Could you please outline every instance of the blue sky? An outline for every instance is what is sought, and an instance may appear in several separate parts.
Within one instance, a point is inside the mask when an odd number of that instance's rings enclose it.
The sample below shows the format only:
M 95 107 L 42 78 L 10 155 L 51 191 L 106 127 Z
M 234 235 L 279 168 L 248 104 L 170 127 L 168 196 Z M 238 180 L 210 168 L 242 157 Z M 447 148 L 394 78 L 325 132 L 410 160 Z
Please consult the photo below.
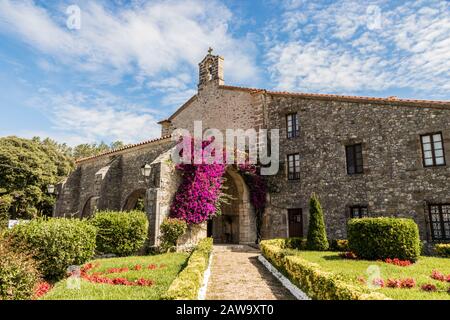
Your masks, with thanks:
M 225 58 L 225 80 L 226 84 L 305 92 L 326 93 L 442 100 L 450 100 L 450 1 L 306 1 L 302 0 L 220 1 L 213 0 L 163 1 L 50 1 L 20 1 L 0 0 L 0 136 L 8 135 L 49 137 L 73 145 L 77 143 L 121 140 L 130 143 L 159 136 L 160 129 L 156 122 L 168 116 L 196 92 L 198 64 L 210 46 Z M 66 9 L 74 4 L 80 9 L 81 23 L 79 29 L 68 29 Z

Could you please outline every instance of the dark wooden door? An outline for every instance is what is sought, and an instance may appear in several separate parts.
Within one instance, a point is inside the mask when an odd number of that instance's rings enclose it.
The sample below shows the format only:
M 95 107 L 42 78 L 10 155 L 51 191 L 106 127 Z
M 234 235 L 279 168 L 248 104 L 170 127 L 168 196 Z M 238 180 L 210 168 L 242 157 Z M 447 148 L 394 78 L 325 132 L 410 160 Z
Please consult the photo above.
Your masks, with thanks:
M 302 209 L 298 208 L 296 209 L 288 209 L 289 229 L 289 237 L 303 237 L 303 222 Z

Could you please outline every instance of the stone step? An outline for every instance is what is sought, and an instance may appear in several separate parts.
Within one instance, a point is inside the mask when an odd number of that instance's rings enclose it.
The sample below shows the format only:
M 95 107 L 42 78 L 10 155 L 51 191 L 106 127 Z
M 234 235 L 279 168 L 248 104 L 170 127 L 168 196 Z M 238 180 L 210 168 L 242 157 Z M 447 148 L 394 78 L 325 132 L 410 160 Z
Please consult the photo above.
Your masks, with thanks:
M 255 244 L 255 247 L 249 245 L 243 244 L 215 244 L 214 247 L 214 251 L 217 252 L 259 252 L 259 249 L 258 249 Z

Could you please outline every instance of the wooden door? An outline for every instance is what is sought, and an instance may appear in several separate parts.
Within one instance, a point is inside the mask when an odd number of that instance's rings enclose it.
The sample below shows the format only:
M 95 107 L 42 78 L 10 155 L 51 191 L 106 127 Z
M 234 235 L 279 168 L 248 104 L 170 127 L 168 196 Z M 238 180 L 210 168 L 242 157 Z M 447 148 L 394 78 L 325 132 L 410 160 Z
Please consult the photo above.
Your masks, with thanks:
M 303 237 L 303 222 L 302 209 L 298 208 L 294 209 L 288 209 L 289 230 L 289 237 Z

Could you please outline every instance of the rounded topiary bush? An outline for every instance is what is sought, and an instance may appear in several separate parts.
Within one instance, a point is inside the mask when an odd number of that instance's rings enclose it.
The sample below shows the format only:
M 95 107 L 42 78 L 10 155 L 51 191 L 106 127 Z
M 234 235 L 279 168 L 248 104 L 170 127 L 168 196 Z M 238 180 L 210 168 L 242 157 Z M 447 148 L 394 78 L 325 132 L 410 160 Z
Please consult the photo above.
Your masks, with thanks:
M 39 218 L 26 223 L 21 223 L 17 225 L 9 232 L 12 242 L 18 245 L 22 245 L 33 254 L 34 259 L 38 262 L 38 268 L 47 279 L 58 279 L 64 277 L 69 266 L 74 265 L 80 265 L 92 258 L 95 252 L 95 245 L 96 229 L 85 221 L 77 219 L 55 218 L 45 219 Z
M 379 217 L 381 218 L 371 218 L 351 219 L 348 224 L 348 241 L 349 249 L 355 253 L 359 258 L 371 260 L 394 258 L 415 261 L 419 257 L 421 249 L 418 226 L 412 219 Z
M 94 217 L 90 220 L 90 223 L 97 228 L 97 237 L 96 241 L 97 247 L 97 251 L 103 254 L 114 254 L 120 256 L 125 256 L 133 254 L 142 248 L 147 238 L 148 226 L 148 221 L 145 213 L 141 211 L 120 212 L 110 211 L 103 211 L 101 212 L 97 212 Z
M 36 267 L 36 263 L 30 255 L 24 251 L 13 250 L 9 241 L 4 239 L 0 241 L 0 300 L 28 300 L 34 297 L 34 291 L 40 280 L 40 274 Z
M 186 232 L 187 228 L 187 223 L 183 220 L 175 218 L 165 218 L 161 224 L 160 229 L 161 234 L 160 238 L 161 242 L 161 247 L 162 251 L 166 251 L 173 247 L 177 245 L 177 240 Z

